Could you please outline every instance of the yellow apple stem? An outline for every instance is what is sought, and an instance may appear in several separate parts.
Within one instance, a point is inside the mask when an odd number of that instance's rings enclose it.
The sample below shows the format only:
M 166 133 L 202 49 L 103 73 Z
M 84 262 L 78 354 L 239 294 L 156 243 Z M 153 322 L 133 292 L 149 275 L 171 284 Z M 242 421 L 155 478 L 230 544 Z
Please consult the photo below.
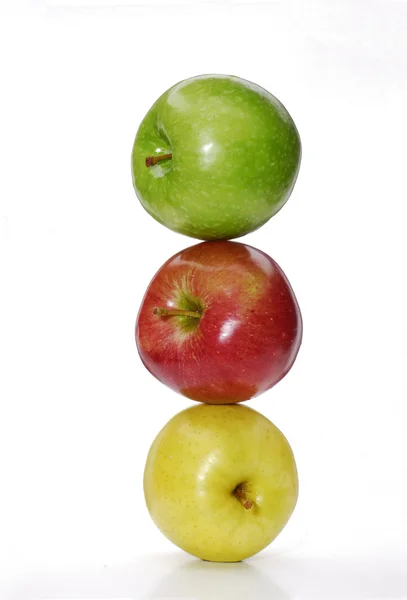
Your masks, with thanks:
M 246 510 L 248 510 L 252 508 L 254 504 L 254 502 L 248 499 L 246 493 L 242 490 L 240 486 L 238 486 L 235 490 L 235 494 L 238 499 L 240 500 L 243 506 Z
M 146 157 L 145 162 L 146 167 L 150 167 L 153 166 L 159 162 L 164 160 L 171 159 L 172 159 L 172 153 L 168 153 L 168 154 L 157 155 Z
M 193 311 L 174 308 L 159 308 L 157 307 L 153 309 L 153 314 L 161 317 L 174 316 L 184 316 L 196 318 L 201 318 L 202 314 L 198 311 Z

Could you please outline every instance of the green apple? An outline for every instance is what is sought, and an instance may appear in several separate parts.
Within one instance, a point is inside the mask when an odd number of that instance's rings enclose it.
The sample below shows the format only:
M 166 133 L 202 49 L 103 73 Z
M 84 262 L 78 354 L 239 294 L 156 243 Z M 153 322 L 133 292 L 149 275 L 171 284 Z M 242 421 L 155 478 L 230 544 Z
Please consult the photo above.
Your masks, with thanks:
M 224 562 L 236 562 L 252 556 L 270 544 L 285 526 L 296 504 L 298 493 L 298 477 L 292 450 L 282 433 L 264 416 L 250 408 L 240 405 L 211 405 L 203 404 L 184 410 L 169 421 L 155 439 L 149 451 L 144 474 L 144 489 L 147 506 L 153 521 L 167 538 L 187 552 L 204 560 Z
M 138 129 L 132 153 L 132 171 L 135 190 L 144 208 L 158 221 L 175 231 L 204 240 L 236 238 L 257 229 L 277 213 L 289 198 L 297 177 L 301 156 L 301 141 L 294 121 L 279 100 L 260 86 L 234 76 L 218 75 L 203 75 L 182 81 L 168 90 L 155 102 Z

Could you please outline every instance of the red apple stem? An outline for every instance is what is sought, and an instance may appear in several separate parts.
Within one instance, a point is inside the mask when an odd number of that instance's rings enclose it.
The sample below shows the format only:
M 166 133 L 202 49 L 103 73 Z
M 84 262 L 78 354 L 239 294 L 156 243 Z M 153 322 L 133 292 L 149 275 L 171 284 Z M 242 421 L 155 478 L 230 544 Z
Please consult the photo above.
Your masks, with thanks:
M 202 314 L 198 311 L 193 311 L 174 308 L 159 308 L 157 307 L 153 309 L 153 314 L 161 317 L 174 316 L 185 316 L 195 318 L 201 318 Z
M 163 160 L 172 159 L 172 153 L 168 153 L 168 154 L 157 155 L 146 157 L 145 162 L 146 167 L 150 167 L 155 165 Z
M 252 508 L 254 504 L 254 502 L 248 499 L 246 493 L 242 490 L 240 486 L 238 486 L 235 490 L 235 494 L 238 499 L 240 500 L 243 506 L 246 510 L 248 510 Z

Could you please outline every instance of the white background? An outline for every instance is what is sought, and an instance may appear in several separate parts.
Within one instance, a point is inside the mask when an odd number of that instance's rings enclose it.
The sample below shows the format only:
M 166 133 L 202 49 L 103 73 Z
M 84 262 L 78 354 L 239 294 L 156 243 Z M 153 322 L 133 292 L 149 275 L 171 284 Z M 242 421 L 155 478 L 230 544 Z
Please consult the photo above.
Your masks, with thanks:
M 0 114 L 0 283 L 1 287 L 0 470 L 0 599 L 35 600 L 42 598 L 151 598 L 227 599 L 407 598 L 407 500 L 406 271 L 407 3 L 395 0 L 254 2 L 212 1 L 128 1 L 35 0 L 0 4 L 1 109 Z M 300 477 L 300 501 L 288 526 L 271 547 L 245 564 L 229 566 L 202 564 L 172 546 L 153 525 L 145 508 L 142 487 L 144 460 L 154 437 L 171 416 L 192 403 L 170 391 L 148 374 L 137 357 L 133 325 L 145 288 L 160 265 L 174 253 L 196 241 L 167 230 L 146 215 L 132 189 L 129 155 L 138 124 L 157 97 L 179 79 L 210 72 L 231 73 L 259 83 L 281 99 L 297 123 L 303 142 L 303 164 L 293 195 L 284 209 L 262 229 L 242 239 L 272 255 L 285 270 L 298 297 L 304 320 L 304 342 L 295 366 L 282 383 L 250 404 L 281 427 L 295 451 Z

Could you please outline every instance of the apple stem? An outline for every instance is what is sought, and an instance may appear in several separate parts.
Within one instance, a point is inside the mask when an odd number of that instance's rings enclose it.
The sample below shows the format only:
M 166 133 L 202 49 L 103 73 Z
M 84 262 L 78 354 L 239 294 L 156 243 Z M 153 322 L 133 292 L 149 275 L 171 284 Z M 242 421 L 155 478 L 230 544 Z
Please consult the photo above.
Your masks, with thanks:
M 146 157 L 145 162 L 146 167 L 150 167 L 153 166 L 159 162 L 164 160 L 171 159 L 172 159 L 172 152 L 167 154 L 158 155 Z
M 235 494 L 238 499 L 240 500 L 243 506 L 246 510 L 248 510 L 252 508 L 254 504 L 254 502 L 248 499 L 245 492 L 238 486 L 235 490 Z
M 198 311 L 185 310 L 174 308 L 159 308 L 157 307 L 153 309 L 153 314 L 161 317 L 174 316 L 183 316 L 197 318 L 201 318 L 202 314 Z

